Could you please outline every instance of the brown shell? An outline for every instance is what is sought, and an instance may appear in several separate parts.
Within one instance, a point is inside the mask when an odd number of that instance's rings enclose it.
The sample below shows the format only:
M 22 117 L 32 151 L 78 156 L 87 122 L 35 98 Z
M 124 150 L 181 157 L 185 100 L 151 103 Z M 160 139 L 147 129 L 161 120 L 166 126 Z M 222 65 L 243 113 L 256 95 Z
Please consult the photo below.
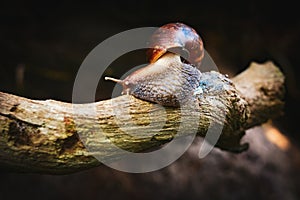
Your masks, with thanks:
M 171 23 L 162 26 L 154 32 L 150 41 L 150 47 L 151 47 L 147 53 L 148 54 L 149 62 L 152 63 L 156 62 L 158 59 L 168 51 L 179 54 L 182 57 L 189 63 L 197 67 L 200 66 L 202 60 L 204 56 L 204 49 L 202 40 L 194 29 L 182 23 Z

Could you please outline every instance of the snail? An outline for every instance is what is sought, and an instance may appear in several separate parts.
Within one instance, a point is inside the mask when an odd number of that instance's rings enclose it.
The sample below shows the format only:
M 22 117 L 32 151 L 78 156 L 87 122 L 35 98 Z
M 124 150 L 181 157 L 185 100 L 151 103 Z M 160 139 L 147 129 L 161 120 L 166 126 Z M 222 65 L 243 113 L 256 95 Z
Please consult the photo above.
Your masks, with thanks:
M 198 88 L 200 83 L 201 73 L 198 68 L 203 58 L 204 54 L 203 42 L 195 30 L 188 26 L 182 23 L 170 23 L 158 28 L 151 37 L 151 49 L 149 49 L 148 54 L 150 64 L 132 73 L 123 80 L 121 80 L 109 77 L 105 77 L 105 80 L 110 80 L 122 85 L 123 89 L 122 94 L 127 94 L 132 95 L 140 99 L 157 103 L 163 106 L 179 107 L 181 103 L 193 95 L 194 91 Z

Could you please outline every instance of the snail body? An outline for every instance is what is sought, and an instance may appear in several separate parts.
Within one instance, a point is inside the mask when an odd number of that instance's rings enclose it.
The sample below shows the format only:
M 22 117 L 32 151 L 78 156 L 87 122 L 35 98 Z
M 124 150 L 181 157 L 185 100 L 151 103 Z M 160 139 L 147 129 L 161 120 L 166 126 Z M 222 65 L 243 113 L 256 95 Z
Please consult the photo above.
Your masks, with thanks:
M 168 24 L 161 27 L 154 33 L 152 38 L 153 48 L 150 49 L 148 53 L 150 64 L 132 73 L 123 80 L 121 80 L 109 77 L 105 77 L 105 80 L 111 80 L 122 85 L 123 89 L 122 94 L 129 94 L 141 99 L 157 103 L 164 106 L 168 106 L 177 107 L 189 97 L 193 95 L 194 91 L 199 87 L 200 83 L 201 74 L 200 70 L 195 67 L 199 65 L 203 57 L 203 44 L 197 33 L 191 28 L 181 23 L 176 23 L 174 24 Z M 186 63 L 181 60 L 182 54 L 182 50 L 187 52 L 188 56 L 183 59 L 188 62 Z

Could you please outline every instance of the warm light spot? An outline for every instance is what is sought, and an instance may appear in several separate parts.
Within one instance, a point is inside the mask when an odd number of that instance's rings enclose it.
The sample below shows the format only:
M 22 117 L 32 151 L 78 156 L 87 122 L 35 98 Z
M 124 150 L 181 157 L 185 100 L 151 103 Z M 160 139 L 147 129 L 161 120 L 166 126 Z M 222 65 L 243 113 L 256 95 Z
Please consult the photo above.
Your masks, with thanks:
M 265 124 L 262 126 L 264 130 L 264 133 L 267 139 L 274 144 L 280 148 L 281 150 L 286 151 L 290 147 L 290 143 L 287 137 L 282 134 L 278 129 L 274 127 L 271 124 L 267 123 L 269 124 Z

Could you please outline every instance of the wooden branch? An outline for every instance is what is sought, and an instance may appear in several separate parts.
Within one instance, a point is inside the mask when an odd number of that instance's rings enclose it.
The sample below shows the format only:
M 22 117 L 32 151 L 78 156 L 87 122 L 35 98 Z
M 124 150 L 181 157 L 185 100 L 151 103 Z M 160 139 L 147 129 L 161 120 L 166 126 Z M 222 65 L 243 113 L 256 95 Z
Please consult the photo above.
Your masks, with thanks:
M 176 134 L 181 123 L 182 114 L 187 110 L 189 114 L 182 131 L 178 137 L 190 135 L 192 130 L 196 129 L 198 136 L 205 136 L 210 124 L 225 124 L 222 133 L 217 145 L 220 149 L 239 152 L 246 149 L 247 145 L 240 145 L 240 140 L 245 130 L 262 123 L 269 119 L 277 116 L 282 112 L 284 92 L 284 77 L 280 70 L 270 62 L 263 64 L 252 63 L 248 69 L 236 77 L 232 81 L 217 72 L 210 72 L 204 73 L 201 82 L 203 92 L 196 94 L 188 102 L 187 107 L 177 108 L 163 108 L 155 104 L 140 100 L 127 95 L 112 99 L 88 104 L 79 104 L 75 105 L 51 100 L 42 101 L 32 100 L 0 92 L 0 167 L 16 171 L 56 174 L 64 174 L 78 171 L 96 166 L 101 163 L 93 156 L 97 156 L 108 161 L 116 159 L 121 155 L 110 149 L 112 143 L 128 151 L 137 152 L 148 150 L 154 147 L 158 147 L 172 140 Z M 88 110 L 95 105 L 96 116 L 89 112 L 78 112 Z M 200 117 L 199 122 L 194 123 L 195 116 L 199 115 L 200 111 Z M 226 113 L 225 122 L 219 113 Z M 155 119 L 155 123 L 151 123 L 151 119 Z

